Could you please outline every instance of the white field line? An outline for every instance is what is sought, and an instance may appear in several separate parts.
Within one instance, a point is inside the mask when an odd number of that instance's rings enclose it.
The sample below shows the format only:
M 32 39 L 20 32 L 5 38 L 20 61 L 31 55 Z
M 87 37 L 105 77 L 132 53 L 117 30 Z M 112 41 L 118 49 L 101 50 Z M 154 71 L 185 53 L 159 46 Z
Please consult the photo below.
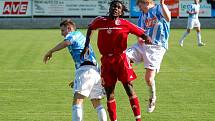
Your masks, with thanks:
M 49 113 L 44 112 L 38 113 L 39 112 L 35 113 L 31 112 L 33 113 L 0 113 L 0 115 L 8 114 L 12 115 L 16 115 L 16 117 L 19 115 L 27 115 L 25 114 L 30 115 L 34 115 L 41 114 L 39 115 L 43 114 L 41 115 L 48 115 L 46 114 L 50 115 L 54 115 L 52 114 L 57 115 L 72 115 L 69 113 L 65 113 L 55 112 L 51 113 L 47 112 Z
M 54 91 L 52 90 L 59 91 L 66 91 L 70 90 L 69 86 L 68 89 L 12 89 L 14 88 L 8 89 L 0 89 L 0 91 Z
M 11 83 L 15 85 L 17 84 L 21 84 L 19 83 L 28 85 L 37 84 L 44 84 L 44 82 L 32 82 L 26 81 L 22 81 L 24 79 L 18 79 L 21 80 L 20 82 L 13 82 L 15 81 L 8 82 L 4 81 L 6 82 L 0 82 L 0 84 L 11 84 Z M 64 81 L 63 79 L 62 83 L 58 82 L 48 82 L 50 86 L 51 85 L 61 85 L 67 82 L 69 83 L 72 81 L 68 80 L 66 80 Z M 47 83 L 47 82 L 46 81 L 46 83 Z
M 71 69 L 72 70 L 65 69 L 61 69 L 51 70 L 37 69 L 33 70 L 35 69 L 25 69 L 17 70 L 13 69 L 10 69 L 6 70 L 0 70 L 3 72 L 70 72 L 73 70 Z

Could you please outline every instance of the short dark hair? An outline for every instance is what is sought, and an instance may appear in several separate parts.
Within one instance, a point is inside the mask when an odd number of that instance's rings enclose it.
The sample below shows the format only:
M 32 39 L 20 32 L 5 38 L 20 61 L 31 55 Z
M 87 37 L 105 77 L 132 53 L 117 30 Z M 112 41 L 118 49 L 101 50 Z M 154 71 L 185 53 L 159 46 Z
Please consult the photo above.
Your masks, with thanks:
M 109 3 L 111 7 L 113 4 L 120 3 L 122 6 L 122 13 L 121 17 L 125 15 L 124 14 L 125 12 L 129 12 L 128 8 L 126 7 L 123 1 L 119 0 L 113 0 L 110 2 Z
M 76 29 L 75 21 L 74 23 L 71 19 L 67 19 L 65 20 L 60 23 L 60 27 L 65 26 L 72 25 L 75 31 Z

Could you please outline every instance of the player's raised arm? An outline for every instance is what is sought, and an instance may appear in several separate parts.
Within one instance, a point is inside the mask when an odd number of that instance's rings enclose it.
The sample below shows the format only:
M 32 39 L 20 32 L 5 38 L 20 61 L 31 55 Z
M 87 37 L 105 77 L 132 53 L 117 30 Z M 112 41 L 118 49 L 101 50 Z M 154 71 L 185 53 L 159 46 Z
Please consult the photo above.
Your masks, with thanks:
M 63 49 L 71 44 L 69 41 L 64 41 L 58 44 L 53 48 L 46 53 L 43 59 L 43 62 L 46 64 L 48 60 L 50 60 L 52 58 L 52 54 L 55 52 Z
M 168 8 L 165 4 L 164 1 L 166 0 L 160 0 L 160 4 L 163 12 L 164 17 L 166 20 L 166 21 L 170 22 L 171 20 L 171 13 Z
M 100 16 L 98 17 L 97 17 L 92 21 L 91 22 L 88 26 L 89 26 L 87 32 L 85 45 L 84 49 L 81 54 L 80 57 L 80 58 L 84 57 L 84 56 L 88 51 L 89 53 L 89 48 L 90 38 L 92 34 L 92 31 L 97 29 L 101 23 L 100 20 L 104 18 Z
M 86 39 L 85 44 L 84 50 L 82 52 L 80 56 L 80 58 L 84 57 L 84 56 L 88 51 L 89 53 L 89 48 L 90 38 L 92 34 L 92 29 L 89 27 L 87 31 Z
M 142 38 L 143 41 L 144 39 L 145 43 L 150 44 L 152 43 L 151 37 L 149 37 L 146 33 L 145 35 L 145 30 L 144 30 L 141 28 L 128 21 L 127 22 L 128 24 L 130 29 L 130 33 L 135 35 L 141 38 Z

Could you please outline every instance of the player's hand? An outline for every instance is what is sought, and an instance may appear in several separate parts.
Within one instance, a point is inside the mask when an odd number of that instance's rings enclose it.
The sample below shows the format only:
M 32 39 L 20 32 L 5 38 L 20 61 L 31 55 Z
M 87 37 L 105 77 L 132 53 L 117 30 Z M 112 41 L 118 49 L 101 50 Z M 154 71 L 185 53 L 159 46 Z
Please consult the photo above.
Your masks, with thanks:
M 43 62 L 46 64 L 48 60 L 50 60 L 52 57 L 52 52 L 50 51 L 48 51 L 45 55 L 43 59 Z
M 74 85 L 74 82 L 72 80 L 69 84 L 69 85 L 72 89 Z
M 152 40 L 151 37 L 147 36 L 147 39 L 145 39 L 145 43 L 148 44 L 152 44 Z
M 145 40 L 144 40 L 140 37 L 138 37 L 138 44 L 143 45 L 145 42 Z
M 187 11 L 187 14 L 193 14 L 189 11 Z
M 151 37 L 145 34 L 143 34 L 142 37 L 143 40 L 145 40 L 145 44 L 152 44 L 152 41 Z
M 164 0 L 160 0 L 160 4 L 166 4 L 164 2 L 166 1 Z
M 87 47 L 86 46 L 82 52 L 81 51 L 80 59 L 83 58 L 86 53 L 90 54 L 89 53 L 89 48 Z

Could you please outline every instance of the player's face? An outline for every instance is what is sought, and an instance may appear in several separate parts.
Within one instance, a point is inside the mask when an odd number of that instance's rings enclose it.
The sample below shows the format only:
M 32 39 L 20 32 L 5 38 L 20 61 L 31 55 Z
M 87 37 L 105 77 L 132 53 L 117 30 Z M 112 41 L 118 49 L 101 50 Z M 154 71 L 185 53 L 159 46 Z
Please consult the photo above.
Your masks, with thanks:
M 60 27 L 61 31 L 61 35 L 65 37 L 68 33 L 68 30 L 66 26 L 62 26 Z
M 199 0 L 194 0 L 194 1 L 197 5 L 199 2 Z
M 122 8 L 123 10 L 122 4 L 116 2 L 116 3 L 110 6 L 109 11 L 110 15 L 115 18 L 116 18 L 122 15 Z
M 148 8 L 149 2 L 140 2 L 138 5 L 138 6 L 141 11 L 148 10 Z

